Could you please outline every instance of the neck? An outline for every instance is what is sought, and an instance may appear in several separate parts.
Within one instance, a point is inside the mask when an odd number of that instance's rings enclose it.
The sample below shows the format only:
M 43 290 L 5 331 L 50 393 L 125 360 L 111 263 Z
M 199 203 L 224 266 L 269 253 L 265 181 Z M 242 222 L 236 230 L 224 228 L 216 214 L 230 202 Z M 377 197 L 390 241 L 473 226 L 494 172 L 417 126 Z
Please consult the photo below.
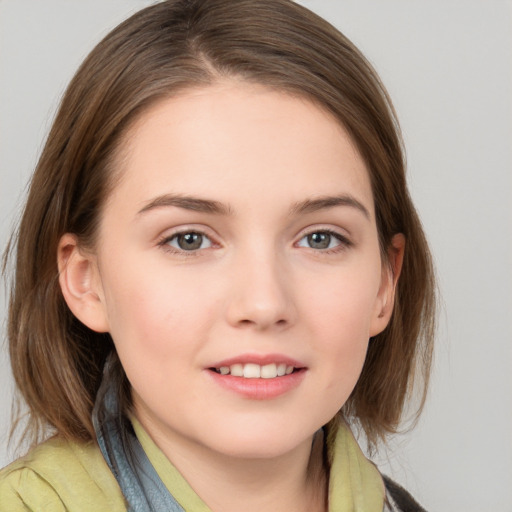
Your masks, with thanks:
M 309 438 L 291 452 L 272 458 L 245 459 L 226 455 L 193 445 L 189 446 L 181 440 L 177 445 L 168 438 L 161 438 L 145 426 L 155 442 L 195 491 L 213 512 L 259 512 L 263 510 L 282 512 L 293 510 L 299 512 L 325 512 L 327 508 L 327 474 L 323 450 L 323 432 L 318 432 L 313 438 Z
M 326 479 L 321 446 L 313 446 L 309 439 L 299 452 L 271 459 L 243 460 L 238 459 L 222 460 L 216 459 L 213 464 L 179 468 L 195 490 L 214 512 L 233 512 L 243 510 L 247 512 L 270 510 L 274 512 L 291 510 L 304 511 L 325 512 L 326 491 Z

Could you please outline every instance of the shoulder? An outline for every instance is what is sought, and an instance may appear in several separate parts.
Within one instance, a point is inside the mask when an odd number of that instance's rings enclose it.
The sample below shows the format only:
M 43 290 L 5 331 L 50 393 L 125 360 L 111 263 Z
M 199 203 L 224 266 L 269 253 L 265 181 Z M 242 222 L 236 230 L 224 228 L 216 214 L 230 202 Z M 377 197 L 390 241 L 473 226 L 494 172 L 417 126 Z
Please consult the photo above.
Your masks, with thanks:
M 108 510 L 114 512 L 124 512 L 126 508 L 123 497 L 115 479 L 103 459 L 100 451 L 95 443 L 77 443 L 58 438 L 52 438 L 0 471 L 0 512 L 34 511 L 63 512 Z
M 416 502 L 409 492 L 407 491 L 398 484 L 385 475 L 382 475 L 386 491 L 386 505 L 385 512 L 426 512 L 424 508 Z

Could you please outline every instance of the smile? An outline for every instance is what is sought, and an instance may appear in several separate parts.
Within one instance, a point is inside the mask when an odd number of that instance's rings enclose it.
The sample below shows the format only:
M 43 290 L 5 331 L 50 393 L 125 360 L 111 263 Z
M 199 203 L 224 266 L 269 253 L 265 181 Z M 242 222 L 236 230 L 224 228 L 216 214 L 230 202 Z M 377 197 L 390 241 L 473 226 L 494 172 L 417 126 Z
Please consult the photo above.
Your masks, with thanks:
M 299 386 L 308 373 L 308 367 L 302 362 L 283 354 L 240 354 L 231 358 L 217 361 L 206 367 L 207 373 L 216 385 L 245 399 L 258 400 L 264 400 L 273 399 L 291 392 Z
M 296 369 L 294 366 L 283 363 L 273 363 L 262 365 L 251 363 L 242 364 L 237 363 L 229 366 L 221 366 L 218 368 L 212 368 L 212 370 L 221 375 L 230 375 L 236 377 L 242 377 L 248 379 L 270 379 L 292 374 Z

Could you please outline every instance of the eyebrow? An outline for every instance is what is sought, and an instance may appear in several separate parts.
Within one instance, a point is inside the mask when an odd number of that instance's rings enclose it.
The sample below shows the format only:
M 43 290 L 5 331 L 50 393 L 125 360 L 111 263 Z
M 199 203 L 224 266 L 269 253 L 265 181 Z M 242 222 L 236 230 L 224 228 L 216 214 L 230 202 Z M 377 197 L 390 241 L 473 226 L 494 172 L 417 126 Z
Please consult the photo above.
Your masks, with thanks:
M 153 199 L 146 204 L 142 209 L 138 211 L 138 215 L 143 214 L 155 209 L 165 207 L 178 207 L 187 210 L 220 215 L 228 215 L 231 213 L 231 209 L 227 206 L 217 201 L 194 197 L 181 195 L 168 194 L 164 194 Z
M 292 207 L 291 212 L 292 214 L 301 213 L 313 213 L 320 210 L 341 206 L 346 206 L 354 208 L 359 211 L 368 219 L 370 219 L 370 214 L 367 208 L 359 201 L 350 195 L 346 194 L 331 196 L 324 196 L 314 199 L 310 199 L 297 203 Z
M 138 215 L 146 213 L 152 210 L 164 207 L 177 207 L 187 210 L 220 215 L 228 215 L 232 213 L 231 207 L 217 201 L 189 196 L 170 194 L 164 194 L 153 199 L 146 204 L 143 208 L 138 211 Z M 370 214 L 367 208 L 359 201 L 352 196 L 343 194 L 335 196 L 323 196 L 318 198 L 305 200 L 294 204 L 289 212 L 292 214 L 304 214 L 313 213 L 320 210 L 341 206 L 346 206 L 354 208 L 358 210 L 368 219 L 370 219 Z

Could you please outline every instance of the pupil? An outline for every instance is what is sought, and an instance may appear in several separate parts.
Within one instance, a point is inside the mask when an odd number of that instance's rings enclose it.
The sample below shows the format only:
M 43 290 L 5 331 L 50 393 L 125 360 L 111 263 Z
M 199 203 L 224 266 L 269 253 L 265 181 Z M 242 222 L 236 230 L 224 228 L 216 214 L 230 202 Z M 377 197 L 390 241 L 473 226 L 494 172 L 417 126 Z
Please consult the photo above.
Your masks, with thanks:
M 191 250 L 200 249 L 202 242 L 202 235 L 195 233 L 187 233 L 182 235 L 179 235 L 178 240 L 178 244 L 181 249 L 186 250 Z
M 308 242 L 310 247 L 318 249 L 325 249 L 329 247 L 330 241 L 330 235 L 326 233 L 313 233 L 308 236 Z

